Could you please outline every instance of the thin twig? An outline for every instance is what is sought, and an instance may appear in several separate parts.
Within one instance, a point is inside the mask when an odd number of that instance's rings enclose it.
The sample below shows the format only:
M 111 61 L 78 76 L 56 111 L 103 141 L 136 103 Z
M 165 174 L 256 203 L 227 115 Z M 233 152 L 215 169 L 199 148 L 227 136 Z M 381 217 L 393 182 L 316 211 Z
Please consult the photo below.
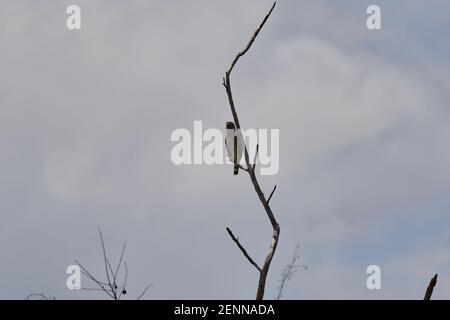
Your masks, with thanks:
M 75 262 L 81 269 L 83 274 L 96 283 L 107 295 L 113 299 L 114 299 L 114 294 L 113 296 L 110 292 L 110 289 L 105 288 L 104 282 L 101 282 L 95 278 L 92 274 L 90 274 L 87 270 L 79 261 L 75 260 Z M 108 285 L 107 283 L 106 285 Z
M 31 293 L 24 299 L 26 300 L 30 300 L 34 297 L 40 298 L 38 299 L 40 300 L 55 300 L 55 297 L 49 296 L 44 295 L 46 294 L 40 293 Z
M 241 245 L 239 241 L 234 235 L 230 229 L 230 228 L 227 227 L 226 229 L 228 232 L 233 241 L 235 242 L 244 255 L 255 268 L 260 272 L 261 272 L 261 268 L 258 265 L 250 256 L 247 252 L 245 248 Z
M 128 269 L 126 261 L 124 261 L 125 252 L 126 248 L 126 243 L 123 244 L 122 249 L 119 260 L 117 266 L 113 268 L 107 256 L 105 243 L 100 228 L 98 228 L 99 234 L 102 250 L 106 276 L 107 280 L 105 281 L 100 281 L 83 266 L 79 261 L 75 260 L 75 263 L 81 268 L 81 273 L 96 284 L 99 288 L 92 288 L 82 287 L 81 290 L 92 291 L 102 291 L 106 293 L 109 297 L 115 300 L 120 300 L 122 296 L 127 294 L 126 288 L 128 284 Z M 122 282 L 120 286 L 118 284 L 118 280 L 122 265 L 124 266 L 124 276 Z M 148 285 L 144 290 L 138 297 L 140 299 L 147 291 L 152 285 Z
M 128 268 L 126 262 L 124 262 L 124 264 L 125 274 L 123 283 L 120 289 L 119 298 L 119 300 L 122 296 L 122 295 L 126 293 L 126 289 L 128 274 Z
M 111 281 L 109 273 L 112 268 L 107 258 L 105 245 L 104 242 L 100 227 L 99 226 L 98 230 L 101 242 L 102 249 L 104 260 L 106 276 L 107 278 L 108 284 L 110 288 L 113 293 L 114 299 L 118 300 L 117 299 L 117 296 L 115 292 L 115 285 L 112 284 Z
M 256 165 L 256 164 L 258 156 L 259 148 L 259 144 L 257 144 L 255 153 L 254 158 L 252 169 L 254 173 Z
M 103 289 L 99 288 L 91 288 L 81 287 L 81 290 L 88 291 L 103 291 Z M 106 289 L 109 291 L 110 291 L 110 289 Z
M 293 256 L 291 261 L 284 269 L 281 276 L 280 283 L 279 287 L 278 288 L 279 290 L 276 299 L 279 300 L 283 295 L 283 290 L 287 281 L 291 279 L 297 270 L 297 269 L 301 267 L 305 269 L 307 269 L 307 265 L 296 265 L 297 261 L 300 257 L 298 253 L 299 249 L 299 245 L 297 245 Z
M 247 45 L 244 49 L 243 51 L 239 52 L 233 61 L 227 73 L 231 73 L 235 65 L 239 59 L 241 57 L 249 50 L 259 33 L 262 28 L 271 14 L 276 4 L 276 2 L 274 2 L 270 10 L 263 20 L 260 25 L 254 33 L 251 38 Z
M 153 284 L 148 284 L 150 285 L 147 285 L 143 291 L 136 299 L 136 300 L 140 300 L 145 294 L 149 288 L 153 286 Z
M 114 274 L 114 279 L 118 278 L 117 277 L 118 271 L 119 273 L 120 266 L 122 263 L 123 258 L 125 251 L 126 247 L 126 243 L 124 243 L 118 264 L 116 270 Z
M 238 164 L 239 168 L 247 172 L 250 171 L 248 169 L 243 167 L 243 166 L 239 164 L 239 166 Z
M 276 191 L 277 185 L 275 185 L 268 199 L 267 198 L 267 203 L 269 203 L 275 191 Z

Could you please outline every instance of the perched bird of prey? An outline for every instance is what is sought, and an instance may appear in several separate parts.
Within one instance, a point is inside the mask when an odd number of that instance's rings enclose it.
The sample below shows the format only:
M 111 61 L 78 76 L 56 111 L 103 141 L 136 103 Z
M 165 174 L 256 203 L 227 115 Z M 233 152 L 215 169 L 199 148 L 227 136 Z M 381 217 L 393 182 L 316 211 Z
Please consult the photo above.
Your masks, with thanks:
M 226 124 L 226 131 L 225 144 L 228 157 L 230 161 L 234 163 L 234 175 L 237 175 L 239 171 L 239 166 L 243 151 L 244 147 L 244 144 L 242 140 L 242 136 L 239 131 L 237 131 L 234 123 L 229 120 Z

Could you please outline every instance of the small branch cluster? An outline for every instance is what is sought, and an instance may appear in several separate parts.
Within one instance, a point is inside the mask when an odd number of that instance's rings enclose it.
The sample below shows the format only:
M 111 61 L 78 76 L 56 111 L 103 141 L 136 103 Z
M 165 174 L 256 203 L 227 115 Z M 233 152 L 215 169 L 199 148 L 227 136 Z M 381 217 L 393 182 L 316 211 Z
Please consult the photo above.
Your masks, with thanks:
M 103 237 L 100 227 L 98 230 L 101 244 L 104 263 L 106 280 L 100 280 L 88 271 L 79 261 L 75 260 L 75 262 L 80 268 L 82 274 L 95 283 L 97 287 L 90 288 L 86 287 L 82 287 L 81 290 L 92 291 L 102 291 L 109 297 L 114 300 L 120 300 L 123 296 L 127 294 L 127 288 L 126 290 L 128 275 L 128 268 L 124 258 L 126 247 L 126 243 L 123 244 L 121 254 L 117 266 L 113 268 L 107 255 Z M 149 284 L 137 298 L 138 301 L 147 291 L 153 284 Z M 123 281 L 119 280 L 119 274 L 123 274 Z
M 299 245 L 297 245 L 292 258 L 291 262 L 287 265 L 285 267 L 282 272 L 280 282 L 279 280 L 278 293 L 275 299 L 280 300 L 283 296 L 283 291 L 286 283 L 290 280 L 291 280 L 294 275 L 298 269 L 299 268 L 303 268 L 307 271 L 307 265 L 302 264 L 298 265 L 297 262 L 300 258 L 299 251 Z

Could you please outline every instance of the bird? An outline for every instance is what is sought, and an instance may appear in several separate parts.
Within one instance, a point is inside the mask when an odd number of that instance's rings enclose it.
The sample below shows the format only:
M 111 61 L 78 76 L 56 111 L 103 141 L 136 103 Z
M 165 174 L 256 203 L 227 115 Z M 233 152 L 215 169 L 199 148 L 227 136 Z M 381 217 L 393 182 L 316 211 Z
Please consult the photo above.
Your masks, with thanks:
M 225 144 L 228 157 L 230 161 L 234 163 L 234 172 L 233 170 L 234 175 L 237 175 L 239 171 L 240 161 L 243 152 L 244 146 L 240 132 L 236 128 L 235 124 L 231 120 L 226 123 L 226 131 Z

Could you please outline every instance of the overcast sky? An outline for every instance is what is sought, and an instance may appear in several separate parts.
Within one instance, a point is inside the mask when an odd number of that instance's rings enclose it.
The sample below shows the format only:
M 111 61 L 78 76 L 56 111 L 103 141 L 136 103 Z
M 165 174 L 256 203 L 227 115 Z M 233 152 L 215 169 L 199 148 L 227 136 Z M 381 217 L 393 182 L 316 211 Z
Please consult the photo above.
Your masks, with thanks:
M 155 284 L 144 297 L 148 299 L 254 299 L 258 275 L 229 237 L 224 227 L 229 226 L 258 262 L 262 262 L 270 242 L 271 227 L 245 172 L 232 176 L 232 167 L 223 165 L 174 165 L 171 160 L 171 133 L 179 127 L 193 131 L 194 120 L 203 120 L 203 128 L 222 128 L 231 116 L 221 78 L 235 55 L 245 44 L 272 4 L 271 0 L 193 1 L 100 1 L 0 0 L 0 298 L 24 298 L 31 292 L 42 292 L 60 299 L 103 298 L 99 293 L 66 290 L 66 268 L 77 259 L 101 278 L 104 266 L 96 227 L 101 226 L 113 263 L 118 259 L 122 243 L 127 242 L 128 298 L 135 298 L 148 282 Z M 308 270 L 300 270 L 287 285 L 284 294 L 286 299 L 381 299 L 421 299 L 431 276 L 440 273 L 433 298 L 450 298 L 450 41 L 450 4 L 447 0 L 417 1 L 375 1 L 381 8 L 382 30 L 366 29 L 366 8 L 374 1 L 280 1 L 251 50 L 239 61 L 232 79 L 238 112 L 244 128 L 280 129 L 280 169 L 277 175 L 260 177 L 261 185 L 268 194 L 275 183 L 279 186 L 270 204 L 281 226 L 281 238 L 267 281 L 266 298 L 274 298 L 283 266 L 289 262 L 297 243 L 300 247 L 301 263 L 308 265 Z M 82 30 L 69 32 L 66 27 L 66 7 L 72 3 L 81 6 Z M 366 267 L 372 264 L 380 265 L 382 290 L 366 289 Z M 86 278 L 82 279 L 83 286 L 92 287 Z

